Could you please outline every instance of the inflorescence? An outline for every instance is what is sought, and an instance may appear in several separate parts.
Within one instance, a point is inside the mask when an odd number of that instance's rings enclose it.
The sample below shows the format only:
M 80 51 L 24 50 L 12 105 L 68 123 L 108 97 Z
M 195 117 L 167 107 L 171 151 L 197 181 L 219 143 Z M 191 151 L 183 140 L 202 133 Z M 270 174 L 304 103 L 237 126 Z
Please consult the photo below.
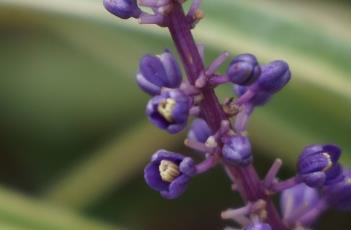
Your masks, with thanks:
M 142 24 L 153 24 L 168 28 L 182 62 L 187 78 L 182 78 L 181 67 L 169 49 L 158 55 L 148 54 L 141 58 L 136 78 L 137 83 L 141 89 L 151 97 L 146 107 L 146 113 L 151 123 L 170 134 L 177 134 L 186 128 L 190 117 L 194 118 L 184 144 L 188 147 L 201 153 L 204 161 L 197 163 L 190 157 L 165 150 L 157 150 L 144 170 L 144 176 L 147 184 L 167 199 L 175 199 L 183 194 L 192 178 L 206 172 L 216 166 L 222 165 L 232 181 L 232 189 L 239 192 L 246 204 L 242 207 L 226 210 L 221 213 L 221 218 L 234 220 L 243 229 L 249 230 L 292 229 L 309 229 L 322 213 L 330 208 L 346 211 L 351 210 L 351 171 L 338 164 L 341 153 L 340 147 L 329 144 L 316 144 L 305 147 L 298 158 L 296 175 L 289 179 L 281 181 L 276 177 L 283 163 L 280 159 L 276 159 L 263 180 L 259 178 L 252 164 L 253 160 L 252 148 L 246 127 L 250 117 L 256 107 L 264 105 L 290 81 L 291 73 L 286 61 L 278 60 L 261 65 L 253 54 L 241 54 L 233 58 L 224 73 L 219 73 L 219 69 L 230 57 L 230 52 L 223 52 L 206 68 L 204 62 L 204 47 L 195 43 L 191 31 L 203 17 L 203 13 L 200 9 L 201 0 L 194 0 L 186 14 L 183 9 L 184 0 L 110 0 L 104 0 L 104 6 L 109 12 L 122 19 L 136 18 Z M 235 97 L 231 97 L 220 103 L 213 89 L 223 84 L 232 84 Z M 280 215 L 270 197 L 281 192 Z M 227 230 L 236 228 L 226 227 Z

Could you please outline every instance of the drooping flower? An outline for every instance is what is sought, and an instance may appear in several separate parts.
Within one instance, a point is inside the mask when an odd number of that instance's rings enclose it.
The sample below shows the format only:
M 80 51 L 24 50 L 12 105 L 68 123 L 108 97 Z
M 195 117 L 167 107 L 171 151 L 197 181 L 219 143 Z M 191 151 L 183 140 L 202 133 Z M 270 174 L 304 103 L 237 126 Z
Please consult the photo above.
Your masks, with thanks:
M 164 91 L 159 95 L 155 96 L 148 102 L 146 110 L 146 114 L 148 115 L 150 121 L 155 125 L 161 129 L 165 130 L 172 134 L 174 134 L 182 130 L 186 125 L 192 103 L 192 99 L 188 96 L 184 94 L 179 90 L 173 89 L 175 90 L 170 90 Z
M 296 224 L 301 216 L 307 211 L 315 205 L 319 200 L 319 194 L 317 190 L 308 186 L 303 183 L 301 183 L 291 188 L 284 190 L 281 195 L 280 203 L 284 221 L 289 224 Z
M 336 184 L 330 185 L 332 186 L 327 186 L 324 192 L 327 201 L 330 206 L 341 211 L 351 211 L 351 170 L 347 169 L 344 169 L 344 173 L 343 173 L 345 177 L 344 180 Z
M 104 0 L 103 3 L 106 9 L 111 13 L 118 17 L 123 19 L 127 19 L 131 17 L 137 18 L 141 15 L 141 11 L 136 2 L 136 0 Z
M 255 82 L 259 76 L 261 72 L 261 69 L 259 65 L 255 56 L 251 54 L 242 54 L 235 57 L 230 64 L 227 70 L 227 75 L 231 82 L 235 84 L 247 86 Z
M 342 169 L 338 161 L 341 154 L 341 151 L 339 147 L 334 145 L 310 145 L 305 148 L 302 152 L 299 157 L 297 166 L 299 175 L 304 183 L 311 187 L 319 187 L 324 185 L 328 185 L 337 183 L 343 180 L 344 176 L 343 177 Z
M 166 50 L 165 52 L 159 55 L 146 55 L 140 60 L 139 69 L 136 79 L 139 86 L 142 90 L 151 95 L 156 95 L 160 94 L 163 87 L 170 88 L 174 89 L 179 87 L 181 83 L 182 79 L 181 72 L 175 58 L 170 51 Z
M 210 136 L 212 135 L 212 131 L 211 130 L 207 123 L 202 119 L 195 119 L 192 123 L 190 130 L 188 134 L 188 139 L 203 143 L 205 143 Z
M 252 161 L 251 143 L 248 137 L 237 135 L 239 136 L 234 136 L 228 137 L 225 141 L 222 149 L 223 159 L 228 163 L 238 166 L 245 166 L 249 165 Z
M 145 168 L 144 173 L 144 177 L 147 184 L 153 189 L 160 192 L 163 197 L 169 199 L 174 199 L 178 197 L 183 194 L 192 176 L 194 176 L 196 172 L 194 161 L 189 157 L 184 157 L 183 155 L 171 152 L 164 150 L 159 150 L 152 156 L 151 161 Z

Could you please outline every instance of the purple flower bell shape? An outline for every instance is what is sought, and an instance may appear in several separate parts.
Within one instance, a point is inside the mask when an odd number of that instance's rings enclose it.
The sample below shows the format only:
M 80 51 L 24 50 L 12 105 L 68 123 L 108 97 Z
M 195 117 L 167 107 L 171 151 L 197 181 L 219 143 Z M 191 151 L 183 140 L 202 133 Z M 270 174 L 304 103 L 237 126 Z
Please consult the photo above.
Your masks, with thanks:
M 252 223 L 246 226 L 243 230 L 272 230 L 271 226 L 269 224 L 260 222 L 255 222 L 257 223 Z
M 244 136 L 230 136 L 232 137 L 227 137 L 225 141 L 222 149 L 222 153 L 224 161 L 230 164 L 237 166 L 245 166 L 249 165 L 252 161 L 251 143 L 250 142 L 249 138 Z
M 147 184 L 153 189 L 160 192 L 163 197 L 169 199 L 174 199 L 178 197 L 183 194 L 190 180 L 196 173 L 195 165 L 192 159 L 176 153 L 171 152 L 164 150 L 160 150 L 152 156 L 151 161 L 145 168 L 144 173 L 144 177 Z
M 294 225 L 298 222 L 300 217 L 304 210 L 311 208 L 316 205 L 319 200 L 319 194 L 317 190 L 308 186 L 303 183 L 301 183 L 291 188 L 287 189 L 282 192 L 280 202 L 281 208 L 283 215 L 283 220 L 290 225 Z
M 205 143 L 207 140 L 212 134 L 212 132 L 205 120 L 201 119 L 195 119 L 192 123 L 190 130 L 188 134 L 188 139 L 196 141 L 201 143 Z
M 105 7 L 109 12 L 118 17 L 123 19 L 127 19 L 131 17 L 137 18 L 141 15 L 141 11 L 136 2 L 136 0 L 104 0 L 103 3 Z
M 304 183 L 311 187 L 318 187 L 326 185 L 334 184 L 343 180 L 344 176 L 343 177 L 342 169 L 338 161 L 341 154 L 341 151 L 339 147 L 335 145 L 320 145 L 311 145 L 306 147 L 300 155 L 297 163 L 298 173 L 300 177 Z
M 150 121 L 155 125 L 161 129 L 168 131 L 169 133 L 174 134 L 181 131 L 186 125 L 192 103 L 192 99 L 188 96 L 184 94 L 179 90 L 173 89 L 175 90 L 171 90 L 163 91 L 161 94 L 154 97 L 148 102 L 146 110 L 146 114 L 148 115 Z
M 136 77 L 137 83 L 142 90 L 151 95 L 156 95 L 160 94 L 163 87 L 168 88 L 172 88 L 174 89 L 179 87 L 182 81 L 182 77 L 180 69 L 175 58 L 170 51 L 166 50 L 165 52 L 159 55 L 145 55 L 140 61 L 139 66 L 139 70 Z
M 291 73 L 289 67 L 287 63 L 281 60 L 276 60 L 278 61 L 274 61 L 263 67 L 262 72 L 259 78 L 258 78 L 256 87 L 258 87 L 260 91 L 262 91 L 273 94 L 277 92 L 283 88 L 289 81 L 291 77 Z
M 338 210 L 343 211 L 351 211 L 351 170 L 347 169 L 344 169 L 344 173 L 343 173 L 345 177 L 344 180 L 336 184 L 329 186 L 326 187 L 325 192 L 325 196 L 327 201 L 330 206 Z
M 235 57 L 230 64 L 227 70 L 227 75 L 231 82 L 235 84 L 247 86 L 255 82 L 259 76 L 261 72 L 261 69 L 259 65 L 255 56 L 251 54 L 242 54 Z

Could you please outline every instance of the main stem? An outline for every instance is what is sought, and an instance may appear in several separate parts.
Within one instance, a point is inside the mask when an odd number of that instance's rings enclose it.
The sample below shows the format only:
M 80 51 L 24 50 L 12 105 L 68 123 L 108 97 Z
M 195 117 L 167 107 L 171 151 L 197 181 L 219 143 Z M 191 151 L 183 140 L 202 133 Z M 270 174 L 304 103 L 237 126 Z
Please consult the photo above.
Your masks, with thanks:
M 195 42 L 191 32 L 191 28 L 180 3 L 174 3 L 174 7 L 169 15 L 170 19 L 168 27 L 184 66 L 190 83 L 194 85 L 200 74 L 205 72 L 205 67 L 199 53 Z M 272 201 L 265 193 L 263 184 L 259 178 L 256 171 L 252 165 L 245 167 L 236 167 L 225 165 L 227 171 L 231 176 L 234 181 L 232 182 L 238 185 L 239 192 L 244 201 L 248 202 L 251 201 L 253 202 L 263 198 L 267 203 L 267 209 L 268 215 L 267 222 L 272 226 L 273 230 L 285 230 L 286 228 L 283 224 L 279 215 Z M 200 105 L 203 117 L 214 132 L 219 129 L 222 121 L 228 119 L 224 113 L 212 87 L 207 86 L 202 89 L 203 99 Z

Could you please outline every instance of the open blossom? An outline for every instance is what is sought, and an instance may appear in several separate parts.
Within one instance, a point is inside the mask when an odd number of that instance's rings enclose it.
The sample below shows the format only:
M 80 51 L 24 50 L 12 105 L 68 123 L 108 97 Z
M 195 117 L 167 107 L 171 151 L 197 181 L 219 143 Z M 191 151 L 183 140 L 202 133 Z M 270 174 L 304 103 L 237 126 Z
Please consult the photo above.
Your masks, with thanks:
M 152 98 L 147 105 L 146 112 L 151 122 L 158 127 L 167 131 L 172 134 L 174 134 L 182 130 L 186 125 L 190 110 L 192 102 L 191 98 L 184 94 L 178 90 L 169 90 L 163 92 L 159 95 Z
M 162 196 L 168 199 L 174 199 L 180 196 L 186 189 L 191 177 L 195 175 L 196 171 L 193 160 L 191 158 L 175 153 L 164 150 L 160 150 L 152 156 L 151 161 L 146 167 L 144 171 L 144 175 L 146 183 L 152 188 L 157 191 L 159 191 Z
M 156 95 L 160 94 L 163 87 L 168 88 L 172 88 L 174 89 L 179 87 L 181 83 L 182 77 L 180 69 L 178 65 L 174 56 L 167 49 L 165 52 L 159 55 L 146 55 L 141 58 L 139 65 L 139 70 L 136 77 L 138 85 L 142 90 L 151 95 Z
M 341 152 L 340 148 L 334 145 L 310 145 L 305 148 L 302 152 L 299 157 L 297 166 L 299 175 L 304 183 L 305 182 L 308 186 L 315 187 L 326 185 L 334 184 L 341 181 L 344 178 L 340 164 L 338 162 Z

